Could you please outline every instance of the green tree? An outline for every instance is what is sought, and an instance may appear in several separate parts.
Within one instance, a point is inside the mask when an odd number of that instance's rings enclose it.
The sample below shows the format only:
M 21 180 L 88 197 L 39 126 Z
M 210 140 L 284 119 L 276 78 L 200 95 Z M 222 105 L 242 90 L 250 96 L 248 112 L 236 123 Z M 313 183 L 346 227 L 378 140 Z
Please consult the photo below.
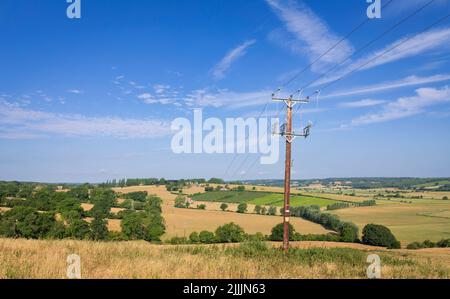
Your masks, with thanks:
M 210 244 L 215 243 L 216 239 L 215 240 L 215 236 L 213 232 L 205 231 L 201 231 L 199 235 L 199 239 L 201 243 L 208 244 Z
M 35 239 L 48 237 L 46 236 L 53 228 L 56 224 L 53 214 L 47 213 L 39 213 L 38 210 L 32 207 L 18 206 L 8 211 L 3 214 L 1 223 L 0 224 L 0 234 L 5 236 L 15 238 L 31 238 Z
M 369 224 L 364 227 L 363 231 L 362 242 L 367 245 L 380 246 L 386 247 L 392 249 L 400 248 L 400 243 L 395 237 L 392 233 L 387 227 L 380 225 L 373 224 Z
M 237 212 L 240 213 L 246 213 L 247 211 L 247 204 L 245 203 L 240 203 L 237 208 Z
M 206 208 L 206 205 L 205 204 L 204 204 L 197 205 L 197 208 L 203 210 L 207 209 Z
M 244 230 L 238 225 L 232 222 L 233 223 L 226 224 L 217 228 L 215 232 L 216 237 L 218 241 L 224 243 L 239 242 L 243 241 L 244 237 Z
M 266 215 L 267 213 L 267 209 L 264 205 L 261 209 L 260 214 L 262 215 Z
M 90 227 L 89 223 L 80 218 L 69 218 L 67 220 L 66 235 L 71 238 L 83 240 L 81 239 L 85 239 L 89 236 L 90 232 Z
M 189 204 L 184 196 L 178 196 L 175 198 L 175 202 L 174 206 L 178 208 L 188 208 L 189 206 Z
M 345 222 L 340 224 L 339 228 L 339 232 L 341 240 L 341 241 L 346 242 L 354 242 L 358 240 L 358 233 L 359 229 L 358 228 L 355 224 L 349 222 Z
M 260 214 L 262 209 L 263 208 L 259 205 L 256 205 L 254 209 L 254 211 L 256 214 Z
M 192 232 L 189 236 L 189 238 L 190 242 L 196 244 L 196 243 L 200 243 L 200 241 L 199 234 L 196 232 Z
M 285 224 L 281 223 L 273 227 L 271 231 L 271 235 L 269 236 L 269 240 L 274 241 L 283 241 L 284 231 L 284 225 Z M 288 226 L 289 240 L 293 241 L 296 233 L 294 227 L 293 228 L 292 224 L 288 223 Z
M 276 215 L 276 211 L 277 211 L 276 207 L 272 206 L 270 206 L 268 210 L 268 213 L 266 214 L 271 215 Z
M 90 226 L 91 230 L 90 234 L 90 238 L 93 240 L 106 240 L 108 236 L 107 220 L 99 218 L 94 218 L 91 223 Z
M 228 204 L 224 203 L 223 202 L 220 206 L 220 208 L 222 211 L 226 211 L 228 207 Z
M 244 192 L 245 190 L 245 186 L 241 185 L 239 186 L 238 186 L 236 190 L 239 192 Z
M 144 226 L 143 220 L 145 216 L 142 212 L 133 212 L 131 213 L 124 214 L 123 218 L 121 222 L 121 226 L 123 235 L 129 240 L 137 240 L 144 239 L 146 234 L 146 229 Z

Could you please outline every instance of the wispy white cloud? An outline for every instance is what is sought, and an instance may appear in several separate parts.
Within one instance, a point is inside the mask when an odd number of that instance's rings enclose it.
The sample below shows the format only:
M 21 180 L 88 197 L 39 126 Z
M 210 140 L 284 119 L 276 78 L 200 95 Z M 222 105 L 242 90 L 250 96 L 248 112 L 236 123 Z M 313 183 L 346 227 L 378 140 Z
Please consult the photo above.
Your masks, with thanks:
M 384 100 L 364 99 L 363 100 L 348 102 L 340 103 L 339 105 L 340 107 L 349 108 L 361 108 L 374 106 L 379 105 L 385 103 L 385 101 Z
M 186 105 L 193 107 L 216 107 L 216 108 L 225 106 L 228 108 L 234 109 L 253 106 L 260 105 L 266 103 L 271 100 L 270 96 L 271 92 L 267 90 L 256 91 L 250 92 L 235 92 L 227 90 L 223 90 L 211 91 L 207 89 L 198 89 L 200 90 L 195 90 L 188 94 L 185 99 Z
M 307 6 L 303 3 L 299 3 L 289 0 L 285 1 L 279 0 L 265 0 L 284 24 L 286 29 L 295 37 L 295 41 L 290 38 L 285 40 L 285 45 L 293 51 L 302 55 L 307 54 L 310 60 L 314 60 L 340 41 L 341 37 L 331 31 L 328 25 Z M 337 47 L 321 58 L 320 64 L 317 64 L 315 70 L 321 69 L 322 64 L 333 63 L 346 57 L 353 52 L 353 48 L 347 40 L 343 40 Z M 276 34 L 276 31 L 271 34 Z
M 248 48 L 256 42 L 255 40 L 248 40 L 250 41 L 246 41 L 237 47 L 228 52 L 222 59 L 214 68 L 212 71 L 212 76 L 213 74 L 214 79 L 218 80 L 223 79 L 226 75 L 226 73 L 234 62 L 238 59 L 246 54 Z
M 159 137 L 170 134 L 170 124 L 165 121 L 142 119 L 127 119 L 116 117 L 89 117 L 76 114 L 60 114 L 24 109 L 13 104 L 4 101 L 0 101 L 0 137 L 5 138 L 32 138 L 50 136 L 67 136 L 90 137 L 138 138 L 152 138 Z
M 373 93 L 405 87 L 426 84 L 446 81 L 450 80 L 450 74 L 439 74 L 431 76 L 424 77 L 414 76 L 410 76 L 397 80 L 385 82 L 378 84 L 363 86 L 345 90 L 346 91 L 338 91 L 328 94 L 322 95 L 321 99 L 333 98 L 340 97 L 358 95 L 362 94 Z
M 398 40 L 355 61 L 329 76 L 317 81 L 313 86 L 317 86 L 323 84 L 333 81 L 355 70 L 361 71 L 373 68 L 382 65 L 423 54 L 429 54 L 431 50 L 438 50 L 438 51 L 450 48 L 450 28 L 441 28 L 417 34 L 418 35 L 405 37 Z
M 416 95 L 409 97 L 402 97 L 393 102 L 388 103 L 382 107 L 381 111 L 374 113 L 369 113 L 352 120 L 351 125 L 353 126 L 384 122 L 408 117 L 426 112 L 426 108 L 435 105 L 443 103 L 450 102 L 450 90 L 447 86 L 441 89 L 431 88 L 421 88 L 416 90 Z
M 67 90 L 68 93 L 79 94 L 83 94 L 84 92 L 84 91 L 77 89 L 71 89 Z

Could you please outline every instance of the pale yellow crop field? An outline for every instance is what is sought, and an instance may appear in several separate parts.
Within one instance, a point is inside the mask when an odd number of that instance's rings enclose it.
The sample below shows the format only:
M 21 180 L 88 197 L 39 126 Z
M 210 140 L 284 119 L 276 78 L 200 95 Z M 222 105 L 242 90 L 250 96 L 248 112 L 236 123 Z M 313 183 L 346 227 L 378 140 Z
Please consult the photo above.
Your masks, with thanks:
M 278 216 L 268 216 L 252 214 L 242 214 L 231 212 L 224 212 L 220 210 L 220 203 L 206 203 L 208 210 L 188 209 L 174 208 L 174 200 L 177 195 L 171 193 L 166 190 L 165 186 L 134 186 L 136 187 L 114 188 L 115 192 L 126 193 L 138 191 L 146 191 L 150 194 L 154 194 L 162 198 L 163 202 L 162 206 L 163 214 L 166 224 L 166 233 L 163 238 L 169 238 L 175 236 L 189 236 L 190 233 L 195 231 L 199 232 L 203 230 L 214 231 L 217 227 L 227 223 L 233 222 L 239 225 L 248 233 L 253 233 L 260 232 L 266 234 L 270 234 L 271 229 L 277 224 L 282 223 L 282 218 Z M 323 234 L 329 232 L 320 225 L 298 218 L 291 218 L 291 221 L 297 231 L 303 234 Z M 249 211 L 253 211 L 253 206 L 249 205 Z M 229 204 L 231 210 L 236 207 Z M 194 207 L 200 203 L 195 201 Z
M 396 203 L 366 207 L 351 208 L 332 211 L 331 213 L 337 215 L 342 219 L 353 222 L 359 226 L 361 230 L 366 224 L 373 223 L 387 226 L 401 242 L 403 246 L 415 241 L 423 241 L 428 239 L 432 241 L 437 241 L 450 238 L 450 218 L 430 217 L 422 214 L 430 214 L 432 215 L 442 213 L 450 209 L 450 204 L 443 201 L 428 203 L 422 203 L 428 200 L 422 200 L 419 202 L 410 204 Z

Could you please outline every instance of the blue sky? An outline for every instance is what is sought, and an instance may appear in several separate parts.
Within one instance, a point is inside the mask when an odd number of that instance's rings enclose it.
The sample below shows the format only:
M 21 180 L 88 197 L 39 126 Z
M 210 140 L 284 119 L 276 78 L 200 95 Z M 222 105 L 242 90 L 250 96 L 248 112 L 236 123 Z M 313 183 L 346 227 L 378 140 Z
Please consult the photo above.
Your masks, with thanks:
M 268 102 L 266 115 L 273 115 L 278 107 L 271 100 L 271 93 L 342 38 L 366 18 L 367 2 L 362 0 L 340 1 L 233 0 L 97 1 L 82 0 L 82 19 L 67 19 L 65 1 L 2 0 L 0 4 L 0 179 L 58 182 L 95 182 L 124 177 L 223 177 L 233 179 L 283 178 L 283 159 L 276 165 L 254 164 L 259 155 L 205 154 L 174 154 L 170 148 L 172 119 L 191 116 L 194 108 L 202 108 L 205 116 L 218 118 L 257 116 Z M 361 65 L 365 67 L 322 91 L 319 101 L 303 106 L 302 122 L 314 121 L 311 138 L 295 141 L 293 153 L 293 178 L 304 178 L 375 176 L 408 176 L 431 177 L 450 176 L 450 88 L 450 18 L 427 31 L 422 30 L 450 12 L 450 0 L 437 0 L 363 51 L 358 49 L 428 2 L 424 0 L 394 1 L 382 11 L 382 18 L 371 20 L 285 88 L 282 93 L 290 93 L 302 87 L 351 55 L 347 61 L 305 92 L 311 93 Z M 403 41 L 400 46 L 370 63 L 373 58 Z M 300 128 L 298 113 L 293 124 Z

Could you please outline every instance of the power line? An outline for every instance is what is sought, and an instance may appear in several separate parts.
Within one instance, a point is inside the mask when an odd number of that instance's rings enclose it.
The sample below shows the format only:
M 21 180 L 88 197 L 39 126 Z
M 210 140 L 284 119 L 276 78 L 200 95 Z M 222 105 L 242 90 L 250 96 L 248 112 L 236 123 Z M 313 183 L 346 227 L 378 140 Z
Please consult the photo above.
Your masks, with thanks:
M 450 17 L 450 14 L 448 14 L 419 32 L 418 34 L 411 36 L 380 54 L 371 59 L 365 63 L 356 68 L 349 72 L 343 75 L 337 79 L 324 86 L 321 90 L 323 90 L 333 85 L 341 80 L 346 77 L 354 73 L 376 60 L 382 57 L 393 50 L 394 50 L 409 41 L 413 38 L 420 34 L 422 34 L 442 22 L 446 19 Z
M 224 177 L 227 175 L 237 157 L 237 155 L 235 152 L 232 160 L 228 166 L 226 172 L 224 173 Z M 267 102 L 265 105 L 259 114 L 259 115 L 257 118 L 259 119 L 262 115 L 267 110 L 268 104 Z M 233 175 L 233 176 L 237 173 L 248 158 L 248 152 L 244 161 L 238 168 Z M 244 147 L 245 147 L 249 138 L 249 134 L 246 134 L 246 138 L 244 143 Z M 234 143 L 234 140 L 233 141 Z M 237 148 L 236 149 L 237 151 Z
M 335 44 L 318 57 L 314 60 L 308 65 L 297 73 L 291 78 L 281 85 L 282 88 L 285 87 L 294 81 L 301 75 L 310 68 L 322 58 L 333 50 L 345 40 L 362 27 L 371 20 L 369 18 L 365 18 L 364 21 L 359 24 L 354 28 L 346 35 L 342 38 Z M 391 0 L 384 5 L 383 4 L 382 9 L 387 7 L 387 6 L 393 2 L 393 0 Z
M 354 52 L 342 61 L 338 63 L 331 68 L 329 70 L 322 74 L 318 77 L 309 82 L 304 86 L 303 85 L 302 89 L 305 89 L 318 81 L 343 64 L 349 60 L 353 57 L 358 53 L 365 49 L 398 27 L 409 19 L 414 16 L 420 12 L 435 1 L 436 0 L 431 0 L 412 13 L 401 20 L 380 35 L 374 39 L 373 39 L 366 44 L 361 48 L 360 48 Z

